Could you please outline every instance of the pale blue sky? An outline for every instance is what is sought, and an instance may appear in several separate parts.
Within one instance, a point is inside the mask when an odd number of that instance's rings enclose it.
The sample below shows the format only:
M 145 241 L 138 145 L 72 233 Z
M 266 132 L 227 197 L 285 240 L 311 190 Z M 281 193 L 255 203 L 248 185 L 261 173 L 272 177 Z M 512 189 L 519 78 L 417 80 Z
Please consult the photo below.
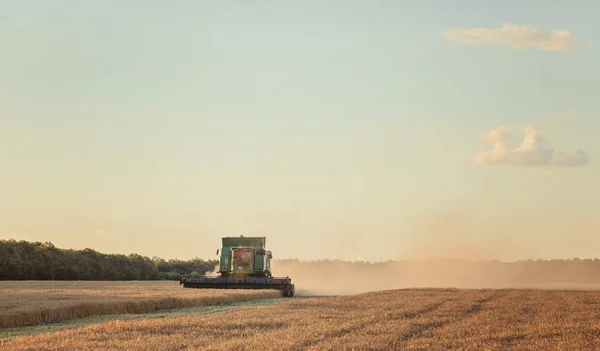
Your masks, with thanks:
M 402 258 L 430 247 L 421 241 L 432 234 L 436 242 L 462 242 L 485 251 L 491 241 L 507 238 L 502 257 L 594 256 L 598 253 L 584 239 L 598 232 L 599 175 L 596 156 L 600 150 L 597 94 L 600 87 L 600 54 L 598 43 L 600 3 L 592 1 L 415 1 L 410 4 L 394 1 L 148 1 L 0 1 L 0 237 L 51 241 L 62 247 L 90 247 L 107 252 L 131 252 L 168 257 L 212 256 L 223 235 L 265 235 L 276 257 L 366 259 Z M 518 142 L 527 123 L 537 125 L 555 151 L 586 150 L 590 163 L 582 167 L 550 167 L 546 169 L 506 165 L 473 165 L 472 157 L 486 148 L 479 138 L 491 129 L 508 123 Z M 574 38 L 594 41 L 570 51 L 516 50 L 500 45 L 459 45 L 442 38 L 443 29 L 499 28 L 508 23 L 549 30 L 569 30 Z M 464 239 L 458 227 L 430 234 L 428 215 L 448 212 L 476 227 L 477 239 Z M 574 117 L 556 121 L 571 108 L 578 111 Z M 549 240 L 548 245 L 538 245 L 542 237 Z

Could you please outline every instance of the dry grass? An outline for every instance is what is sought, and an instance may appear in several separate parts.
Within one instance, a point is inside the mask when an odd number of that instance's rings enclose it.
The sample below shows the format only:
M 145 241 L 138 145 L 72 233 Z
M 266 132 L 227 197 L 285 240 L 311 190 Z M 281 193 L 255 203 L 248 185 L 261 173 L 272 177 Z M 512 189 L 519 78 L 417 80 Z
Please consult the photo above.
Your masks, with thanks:
M 283 350 L 313 350 L 344 349 L 369 350 L 559 350 L 591 350 L 600 348 L 600 292 L 586 292 L 515 290 L 403 290 L 369 293 L 353 297 L 349 296 L 299 301 L 233 311 L 225 314 L 176 317 L 150 320 L 114 321 L 72 330 L 14 339 L 1 345 L 5 350 L 63 350 L 67 349 L 88 350 L 96 349 L 111 350 L 209 350 L 226 349 L 249 350 L 265 348 Z
M 33 281 L 29 282 L 0 282 L 0 328 L 6 328 L 44 324 L 79 318 L 101 315 L 132 313 L 146 313 L 159 310 L 201 305 L 210 305 L 258 299 L 280 297 L 280 292 L 271 290 L 260 291 L 246 290 L 220 290 L 184 289 L 176 282 L 169 281 L 141 282 L 56 282 Z

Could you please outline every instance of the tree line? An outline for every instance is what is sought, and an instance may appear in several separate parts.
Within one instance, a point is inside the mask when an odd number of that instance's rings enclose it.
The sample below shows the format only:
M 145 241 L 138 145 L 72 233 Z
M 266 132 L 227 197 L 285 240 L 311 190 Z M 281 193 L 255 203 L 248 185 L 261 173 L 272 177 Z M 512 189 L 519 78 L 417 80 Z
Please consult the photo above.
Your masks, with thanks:
M 51 242 L 38 242 L 18 241 L 12 240 L 0 240 L 0 280 L 178 280 L 181 274 L 204 274 L 213 270 L 218 260 L 204 260 L 197 258 L 190 260 L 179 260 L 175 259 L 165 260 L 156 256 L 151 258 L 135 254 L 104 254 L 88 248 L 83 250 L 63 249 L 55 247 Z
M 443 280 L 450 282 L 509 283 L 525 282 L 530 283 L 561 282 L 578 283 L 600 283 L 600 258 L 575 259 L 525 260 L 510 262 L 504 262 L 495 260 L 483 261 L 457 260 L 436 260 L 418 261 L 354 262 L 335 260 L 302 261 L 294 259 L 282 259 L 273 261 L 273 274 L 294 277 L 306 277 L 316 275 L 334 281 L 342 277 L 367 280 L 377 277 L 409 283 L 414 282 L 437 284 Z M 35 242 L 8 240 L 0 240 L 0 280 L 178 280 L 182 274 L 205 274 L 214 270 L 219 260 L 205 260 L 198 258 L 187 260 L 170 259 L 166 260 L 155 256 L 151 258 L 135 254 L 104 254 L 91 249 L 78 250 L 57 248 L 51 242 Z

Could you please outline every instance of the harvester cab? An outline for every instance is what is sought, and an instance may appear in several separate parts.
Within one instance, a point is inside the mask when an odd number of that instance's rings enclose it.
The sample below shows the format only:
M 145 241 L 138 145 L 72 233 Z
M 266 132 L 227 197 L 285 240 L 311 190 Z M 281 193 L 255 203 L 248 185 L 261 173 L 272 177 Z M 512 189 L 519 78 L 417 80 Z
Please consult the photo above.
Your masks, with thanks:
M 271 272 L 271 263 L 272 255 L 271 251 L 266 249 L 266 237 L 247 237 L 242 236 L 238 237 L 223 237 L 219 266 L 218 276 L 183 276 L 180 280 L 180 284 L 185 288 L 235 289 L 279 289 L 284 297 L 294 297 L 296 288 L 289 277 L 272 277 Z
M 271 277 L 270 262 L 273 253 L 265 248 L 266 242 L 266 238 L 262 237 L 241 237 L 228 237 L 222 238 L 222 246 L 220 259 L 219 272 L 223 277 L 246 277 L 250 276 L 261 277 Z

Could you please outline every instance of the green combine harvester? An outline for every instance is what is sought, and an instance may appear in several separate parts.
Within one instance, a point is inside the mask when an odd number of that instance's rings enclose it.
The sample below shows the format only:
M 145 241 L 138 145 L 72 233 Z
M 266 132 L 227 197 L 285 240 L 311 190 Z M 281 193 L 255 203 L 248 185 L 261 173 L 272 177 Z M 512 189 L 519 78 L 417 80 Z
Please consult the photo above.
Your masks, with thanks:
M 283 297 L 294 297 L 296 288 L 289 277 L 272 277 L 271 272 L 271 266 L 272 252 L 265 248 L 266 237 L 241 237 L 222 237 L 222 246 L 220 260 L 219 276 L 182 276 L 179 283 L 185 288 L 226 289 L 271 289 L 280 290 Z

